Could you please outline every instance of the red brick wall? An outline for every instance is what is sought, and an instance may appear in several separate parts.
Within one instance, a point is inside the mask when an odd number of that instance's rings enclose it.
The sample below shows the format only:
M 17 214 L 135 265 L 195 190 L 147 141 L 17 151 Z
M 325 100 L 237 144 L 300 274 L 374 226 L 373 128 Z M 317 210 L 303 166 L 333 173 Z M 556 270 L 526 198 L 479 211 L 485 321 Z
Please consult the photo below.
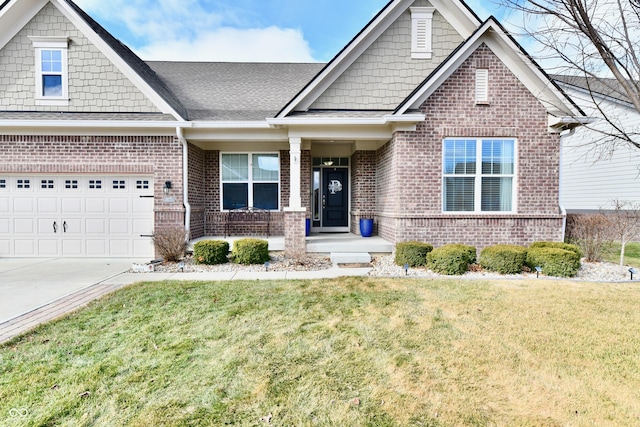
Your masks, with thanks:
M 392 241 L 422 240 L 438 245 L 455 242 L 468 243 L 481 247 L 495 243 L 510 243 L 527 244 L 535 240 L 561 240 L 562 219 L 558 208 L 559 164 L 560 143 L 558 134 L 548 134 L 546 109 L 486 46 L 482 46 L 435 91 L 420 108 L 427 118 L 414 132 L 397 132 L 391 141 L 377 152 L 378 169 L 377 174 L 378 185 L 376 210 L 379 234 Z M 518 159 L 516 214 L 442 214 L 442 142 L 446 137 L 471 137 L 512 137 L 517 139 Z M 474 97 L 476 68 L 489 68 L 489 105 L 476 105 Z
M 153 175 L 154 181 L 155 211 L 155 231 L 167 226 L 184 224 L 184 211 L 182 189 L 182 146 L 176 137 L 168 136 L 23 136 L 0 135 L 0 172 L 11 173 L 70 173 L 77 174 L 90 173 L 134 175 Z M 171 200 L 165 198 L 163 187 L 165 181 L 172 181 Z

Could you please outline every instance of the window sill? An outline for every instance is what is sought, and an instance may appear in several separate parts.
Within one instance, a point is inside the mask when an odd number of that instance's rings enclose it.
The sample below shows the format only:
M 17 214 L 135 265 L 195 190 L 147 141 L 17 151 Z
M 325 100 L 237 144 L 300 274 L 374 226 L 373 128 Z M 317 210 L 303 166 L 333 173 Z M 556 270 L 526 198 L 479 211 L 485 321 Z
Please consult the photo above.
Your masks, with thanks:
M 53 98 L 38 98 L 36 99 L 35 100 L 35 105 L 42 106 L 69 106 L 69 99 L 59 98 L 51 99 Z

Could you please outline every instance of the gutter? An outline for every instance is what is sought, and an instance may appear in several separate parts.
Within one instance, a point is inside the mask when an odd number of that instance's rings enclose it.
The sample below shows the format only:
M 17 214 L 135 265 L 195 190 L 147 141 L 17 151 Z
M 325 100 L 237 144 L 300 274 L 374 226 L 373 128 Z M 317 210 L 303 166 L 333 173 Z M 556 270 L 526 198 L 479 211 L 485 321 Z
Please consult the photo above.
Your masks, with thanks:
M 177 137 L 182 145 L 183 149 L 183 202 L 185 209 L 185 239 L 188 241 L 190 238 L 191 204 L 189 204 L 188 197 L 188 144 L 184 136 L 182 127 L 176 127 L 176 133 Z

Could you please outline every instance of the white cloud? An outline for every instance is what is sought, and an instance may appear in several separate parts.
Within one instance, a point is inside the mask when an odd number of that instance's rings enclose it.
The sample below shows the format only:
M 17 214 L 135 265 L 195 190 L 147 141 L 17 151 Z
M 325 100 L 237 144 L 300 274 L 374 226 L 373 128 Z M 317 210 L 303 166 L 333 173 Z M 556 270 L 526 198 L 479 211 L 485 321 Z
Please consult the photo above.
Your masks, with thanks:
M 160 1 L 146 0 L 77 0 L 78 5 L 99 21 L 106 27 L 111 23 L 124 26 L 132 36 L 132 40 L 122 40 L 144 60 L 226 61 L 314 62 L 309 45 L 300 30 L 275 27 L 265 27 L 244 28 L 252 26 L 243 23 L 243 29 L 234 27 L 239 23 L 238 13 L 232 9 L 226 9 L 222 12 L 213 12 L 202 7 L 198 0 L 164 0 Z
M 308 43 L 304 39 L 301 32 L 296 30 L 271 27 L 260 29 L 236 29 L 227 27 L 211 32 L 200 33 L 195 39 L 162 40 L 151 43 L 139 49 L 137 53 L 146 60 L 214 61 L 235 62 L 241 61 L 248 62 L 314 62 Z

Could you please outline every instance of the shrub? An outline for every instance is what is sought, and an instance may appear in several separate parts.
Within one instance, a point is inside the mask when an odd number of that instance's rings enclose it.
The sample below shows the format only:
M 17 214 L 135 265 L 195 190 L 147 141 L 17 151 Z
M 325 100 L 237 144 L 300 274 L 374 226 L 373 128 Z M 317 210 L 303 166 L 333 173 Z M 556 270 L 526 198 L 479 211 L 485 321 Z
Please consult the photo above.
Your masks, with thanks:
M 612 244 L 611 222 L 606 215 L 600 213 L 598 214 L 572 214 L 567 217 L 567 233 L 568 241 L 579 246 L 587 261 L 601 261 L 604 253 L 611 248 Z
M 209 265 L 222 264 L 228 262 L 227 256 L 229 252 L 229 242 L 218 240 L 204 240 L 194 244 L 194 259 L 196 263 Z
M 427 255 L 427 266 L 433 271 L 441 274 L 454 275 L 460 275 L 465 273 L 468 269 L 470 264 L 474 263 L 476 259 L 476 247 L 459 244 L 450 244 L 435 249 Z
M 425 266 L 427 263 L 427 254 L 433 250 L 433 245 L 426 243 L 414 241 L 404 242 L 396 244 L 395 264 L 403 266 L 407 263 L 410 267 Z
M 246 238 L 238 240 L 234 243 L 231 257 L 233 262 L 244 265 L 257 264 L 262 264 L 270 259 L 268 251 L 268 243 L 266 240 Z
M 521 273 L 526 260 L 527 249 L 521 246 L 505 244 L 496 245 L 485 247 L 481 252 L 479 261 L 483 268 L 503 274 L 516 274 Z
M 549 276 L 568 277 L 574 277 L 580 267 L 580 255 L 574 251 L 564 249 L 557 247 L 539 247 L 531 248 L 527 251 L 526 264 L 532 268 L 537 266 L 541 267 L 543 273 Z
M 153 241 L 157 252 L 165 261 L 176 262 L 183 258 L 185 254 L 187 246 L 187 240 L 185 228 L 182 226 L 176 226 L 158 230 L 153 237 Z
M 542 241 L 532 243 L 529 247 L 529 249 L 540 248 L 557 248 L 562 249 L 576 253 L 578 255 L 578 259 L 582 257 L 582 253 L 580 249 L 577 245 L 562 242 Z

